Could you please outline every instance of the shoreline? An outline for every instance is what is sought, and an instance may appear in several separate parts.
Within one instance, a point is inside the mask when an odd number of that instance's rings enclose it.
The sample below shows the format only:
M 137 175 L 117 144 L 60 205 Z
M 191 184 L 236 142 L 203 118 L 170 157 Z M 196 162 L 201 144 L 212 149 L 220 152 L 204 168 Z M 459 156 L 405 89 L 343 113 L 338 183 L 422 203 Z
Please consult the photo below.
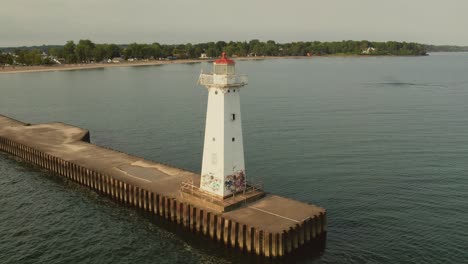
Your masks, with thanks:
M 68 64 L 45 66 L 47 65 L 29 66 L 6 66 L 0 68 L 0 74 L 17 73 L 43 72 L 64 71 L 86 70 L 95 69 L 100 69 L 118 67 L 152 66 L 176 64 L 190 64 L 206 62 L 211 62 L 215 59 L 182 59 L 178 60 L 157 60 L 149 61 L 131 62 L 109 63 L 76 64 Z M 387 57 L 416 57 L 416 55 L 405 56 L 387 55 L 356 55 L 330 54 L 332 55 L 310 56 L 269 56 L 247 57 L 234 57 L 235 60 L 243 61 L 273 59 L 306 59 L 338 57 L 347 58 L 356 58 Z

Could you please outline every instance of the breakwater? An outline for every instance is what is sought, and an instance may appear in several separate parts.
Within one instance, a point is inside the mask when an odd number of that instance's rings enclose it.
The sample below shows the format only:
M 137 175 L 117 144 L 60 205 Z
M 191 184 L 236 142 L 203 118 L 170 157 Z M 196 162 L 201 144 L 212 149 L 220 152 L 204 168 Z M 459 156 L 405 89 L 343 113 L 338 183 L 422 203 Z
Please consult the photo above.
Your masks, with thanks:
M 320 247 L 324 245 L 326 234 L 326 212 L 323 208 L 274 195 L 263 193 L 257 190 L 234 197 L 228 201 L 219 201 L 194 194 L 180 187 L 191 181 L 195 187 L 200 181 L 200 175 L 159 163 L 149 161 L 117 151 L 91 144 L 89 131 L 62 123 L 52 123 L 31 125 L 0 115 L 0 150 L 34 165 L 48 170 L 87 187 L 118 202 L 143 210 L 181 226 L 188 231 L 209 237 L 213 240 L 243 251 L 267 257 L 281 257 L 294 252 L 301 248 L 312 246 Z

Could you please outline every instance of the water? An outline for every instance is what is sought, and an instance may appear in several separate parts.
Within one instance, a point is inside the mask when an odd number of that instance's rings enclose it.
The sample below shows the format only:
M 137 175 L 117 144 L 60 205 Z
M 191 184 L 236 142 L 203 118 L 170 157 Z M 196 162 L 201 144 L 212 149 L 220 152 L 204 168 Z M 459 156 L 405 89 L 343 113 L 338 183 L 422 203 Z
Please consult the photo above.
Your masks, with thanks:
M 326 251 L 320 259 L 302 258 L 300 263 L 468 263 L 468 103 L 468 54 L 458 53 L 448 54 L 442 53 L 424 57 L 338 58 L 290 59 L 237 62 L 238 71 L 249 74 L 250 85 L 242 91 L 242 107 L 246 162 L 248 176 L 263 179 L 267 191 L 323 206 L 328 209 L 329 231 Z M 0 75 L 0 113 L 30 123 L 61 121 L 90 129 L 92 142 L 136 155 L 195 171 L 200 168 L 207 91 L 195 85 L 201 67 L 208 69 L 208 64 L 193 64 L 78 71 Z M 216 245 L 186 238 L 128 208 L 124 208 L 87 190 L 0 154 L 0 259 L 5 263 L 217 263 L 244 262 L 248 260 L 221 251 Z

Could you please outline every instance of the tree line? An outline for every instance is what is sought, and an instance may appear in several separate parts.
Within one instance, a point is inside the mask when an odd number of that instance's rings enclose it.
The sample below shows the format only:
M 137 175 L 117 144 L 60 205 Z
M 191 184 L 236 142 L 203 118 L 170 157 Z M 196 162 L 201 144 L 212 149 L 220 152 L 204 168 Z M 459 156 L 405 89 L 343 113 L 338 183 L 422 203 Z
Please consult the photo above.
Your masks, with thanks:
M 55 63 L 52 58 L 48 56 L 41 51 L 36 49 L 30 50 L 25 49 L 23 50 L 16 50 L 13 54 L 9 53 L 0 53 L 0 65 L 16 65 L 14 64 L 23 65 L 51 65 Z
M 89 40 L 81 40 L 77 43 L 71 40 L 62 46 L 46 46 L 30 49 L 26 48 L 20 49 L 15 49 L 13 58 L 16 63 L 28 65 L 46 64 L 51 63 L 50 57 L 60 59 L 65 63 L 80 63 L 101 62 L 117 57 L 125 59 L 157 59 L 161 58 L 180 59 L 192 59 L 199 58 L 202 53 L 209 57 L 218 57 L 224 51 L 229 56 L 315 56 L 339 54 L 344 55 L 363 55 L 364 50 L 366 55 L 426 55 L 426 45 L 415 43 L 388 41 L 390 42 L 352 41 L 318 42 L 320 41 L 306 42 L 277 43 L 271 39 L 265 42 L 255 39 L 248 41 L 227 42 L 222 41 L 192 44 L 174 44 L 170 45 L 157 43 L 147 44 L 134 43 L 125 45 L 111 44 L 97 44 Z M 5 64 L 7 59 L 4 53 L 0 59 L 0 64 Z M 49 57 L 41 56 L 44 51 Z
M 468 52 L 468 46 L 463 46 L 445 45 L 425 45 L 427 51 L 430 52 Z

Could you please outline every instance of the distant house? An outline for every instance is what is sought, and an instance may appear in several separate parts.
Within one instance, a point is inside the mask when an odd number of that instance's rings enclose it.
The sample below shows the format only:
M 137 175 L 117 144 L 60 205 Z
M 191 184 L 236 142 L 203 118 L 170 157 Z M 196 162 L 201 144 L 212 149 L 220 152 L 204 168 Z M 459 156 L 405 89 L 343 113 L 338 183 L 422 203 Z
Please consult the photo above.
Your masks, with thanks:
M 203 59 L 208 59 L 209 58 L 206 53 L 201 53 L 200 57 L 198 58 Z
M 112 59 L 112 63 L 117 63 L 124 62 L 124 59 L 120 57 L 115 57 Z
M 376 49 L 372 47 L 368 47 L 368 48 L 363 50 L 362 53 L 363 54 L 369 54 L 374 53 Z
M 62 61 L 61 60 L 56 58 L 52 58 L 52 61 L 55 63 L 60 65 L 61 63 L 62 65 Z

